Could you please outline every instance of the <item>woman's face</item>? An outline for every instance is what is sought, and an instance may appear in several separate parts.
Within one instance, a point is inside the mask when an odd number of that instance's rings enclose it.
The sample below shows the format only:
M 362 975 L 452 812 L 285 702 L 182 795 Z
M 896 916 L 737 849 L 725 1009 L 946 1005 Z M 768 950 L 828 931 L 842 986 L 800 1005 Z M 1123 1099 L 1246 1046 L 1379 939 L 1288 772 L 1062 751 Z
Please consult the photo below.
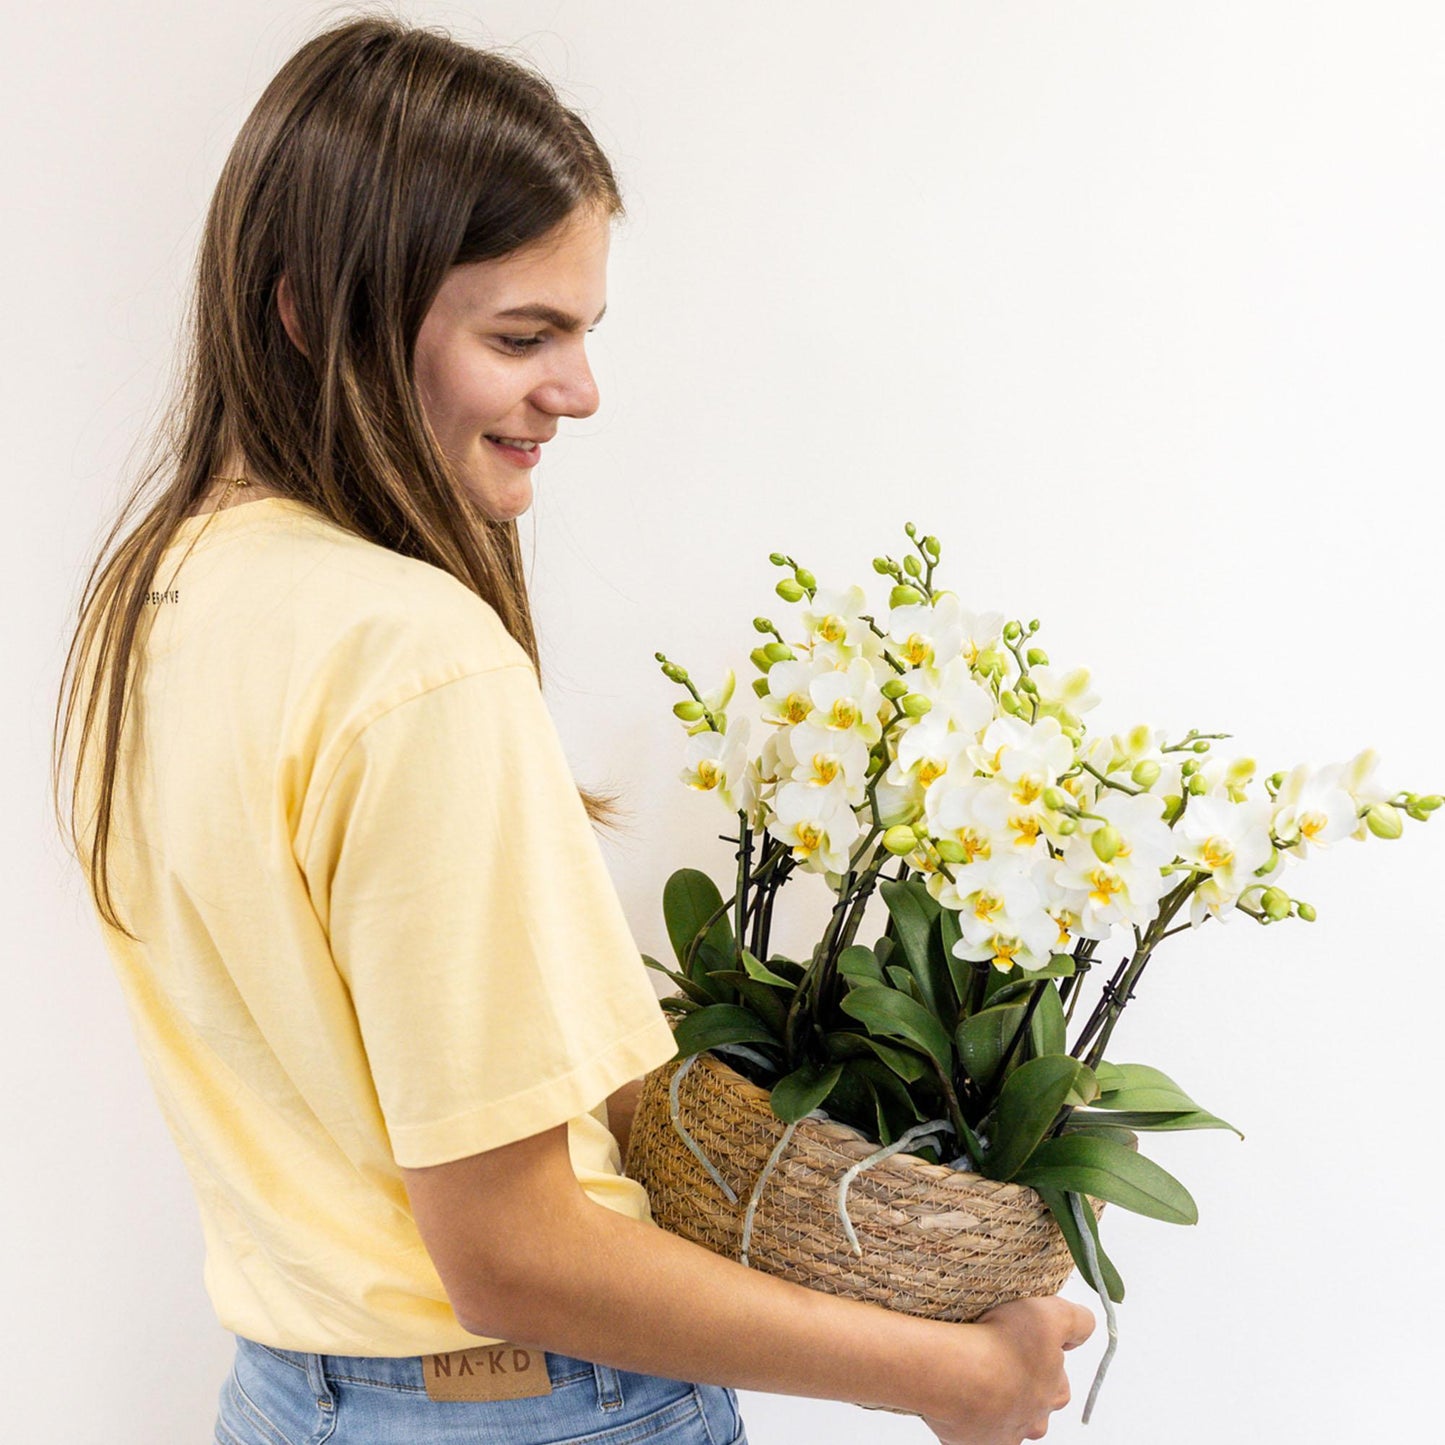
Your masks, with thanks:
M 585 355 L 585 333 L 598 323 L 604 310 L 610 217 L 589 207 L 575 212 L 547 235 L 502 258 L 452 267 L 421 324 L 413 363 L 420 402 L 438 441 L 472 499 L 492 518 L 503 522 L 523 514 L 532 503 L 532 471 L 563 416 L 587 417 L 598 408 L 598 391 Z

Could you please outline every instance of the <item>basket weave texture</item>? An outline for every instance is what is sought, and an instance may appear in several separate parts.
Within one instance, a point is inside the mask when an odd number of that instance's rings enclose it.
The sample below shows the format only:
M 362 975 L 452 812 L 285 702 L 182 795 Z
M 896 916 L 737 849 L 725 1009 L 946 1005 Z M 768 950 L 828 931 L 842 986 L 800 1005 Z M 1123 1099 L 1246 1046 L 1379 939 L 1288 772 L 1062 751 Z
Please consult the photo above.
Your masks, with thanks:
M 969 1321 L 1008 1299 L 1056 1294 L 1074 1267 L 1068 1247 L 1039 1195 L 1030 1188 L 948 1168 L 900 1151 L 855 1174 L 846 1203 L 862 1254 L 853 1252 L 838 1211 L 838 1188 L 845 1170 L 881 1147 L 845 1123 L 809 1117 L 799 1122 L 761 1191 L 748 1237 L 748 1265 L 825 1293 L 876 1303 L 893 1310 L 942 1321 Z M 645 1076 L 632 1126 L 626 1172 L 647 1189 L 654 1223 L 726 1257 L 740 1259 L 746 1209 L 760 1174 L 787 1127 L 771 1110 L 769 1094 L 709 1052 L 696 1057 L 679 1086 L 679 1121 L 738 1197 L 731 1203 L 678 1133 L 671 1119 L 669 1087 L 682 1062 L 670 1061 Z M 1090 1200 L 1097 1216 L 1103 1204 Z

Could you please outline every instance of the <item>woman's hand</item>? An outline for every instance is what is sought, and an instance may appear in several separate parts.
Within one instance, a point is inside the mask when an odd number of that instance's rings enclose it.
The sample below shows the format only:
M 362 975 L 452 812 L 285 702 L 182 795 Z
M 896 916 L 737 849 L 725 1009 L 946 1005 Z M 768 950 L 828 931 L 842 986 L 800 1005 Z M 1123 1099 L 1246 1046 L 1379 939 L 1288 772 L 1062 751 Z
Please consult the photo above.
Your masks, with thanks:
M 958 1372 L 978 1383 L 975 1389 L 959 1388 L 955 1400 L 922 1416 L 943 1445 L 1020 1445 L 1020 1441 L 1041 1439 L 1047 1431 L 1050 1413 L 1069 1403 L 1070 1391 L 1062 1354 L 1087 1340 L 1095 1327 L 1094 1317 L 1088 1309 L 1057 1297 L 1023 1299 L 995 1307 L 964 1329 L 976 1332 L 967 1345 L 968 1369 Z M 983 1369 L 979 1368 L 979 1344 L 983 1343 Z

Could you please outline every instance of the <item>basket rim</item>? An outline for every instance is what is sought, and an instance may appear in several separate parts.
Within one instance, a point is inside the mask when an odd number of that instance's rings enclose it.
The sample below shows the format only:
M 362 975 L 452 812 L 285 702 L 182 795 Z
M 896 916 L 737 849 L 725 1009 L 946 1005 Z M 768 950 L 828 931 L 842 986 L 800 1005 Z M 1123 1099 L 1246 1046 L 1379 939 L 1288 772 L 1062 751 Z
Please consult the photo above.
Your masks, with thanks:
M 903 1149 L 869 1167 L 869 1174 L 904 1173 L 937 1184 L 947 1184 L 954 1189 L 982 1186 L 1005 1197 L 1032 1196 L 1042 1204 L 1042 1199 L 1031 1186 L 1012 1181 L 996 1180 L 977 1172 L 952 1169 L 941 1163 L 936 1164 Z M 795 1126 L 795 1136 L 802 1134 L 811 1141 L 855 1158 L 853 1162 L 866 1158 L 885 1146 L 844 1121 L 804 1116 Z M 728 1087 L 753 1104 L 762 1106 L 779 1125 L 783 1124 L 772 1111 L 769 1091 L 756 1084 L 709 1049 L 694 1057 L 693 1070 L 700 1067 L 725 1076 Z M 667 1071 L 668 1082 L 686 1060 L 671 1059 L 660 1066 Z

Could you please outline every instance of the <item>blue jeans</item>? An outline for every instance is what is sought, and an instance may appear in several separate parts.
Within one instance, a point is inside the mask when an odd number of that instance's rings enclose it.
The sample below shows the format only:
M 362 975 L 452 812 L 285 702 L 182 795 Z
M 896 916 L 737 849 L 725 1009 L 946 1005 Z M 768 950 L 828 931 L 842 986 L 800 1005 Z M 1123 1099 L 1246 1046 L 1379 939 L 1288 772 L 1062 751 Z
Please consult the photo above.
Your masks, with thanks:
M 432 1400 L 425 1388 L 421 1357 L 354 1357 L 287 1351 L 237 1336 L 235 1362 L 221 1389 L 215 1445 L 464 1445 L 560 1445 L 564 1442 L 613 1445 L 748 1445 L 734 1389 L 624 1371 L 560 1353 L 545 1352 L 552 1392 L 547 1395 L 479 1402 Z

